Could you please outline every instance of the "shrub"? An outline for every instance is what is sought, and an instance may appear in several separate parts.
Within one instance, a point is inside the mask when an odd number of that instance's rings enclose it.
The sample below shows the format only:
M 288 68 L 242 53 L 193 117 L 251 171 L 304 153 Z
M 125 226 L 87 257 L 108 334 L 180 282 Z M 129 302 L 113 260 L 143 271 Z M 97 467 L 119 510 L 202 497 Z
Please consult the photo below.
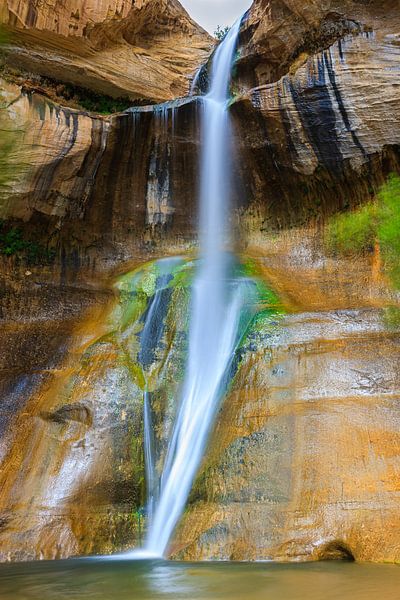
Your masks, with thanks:
M 47 247 L 35 241 L 24 239 L 23 234 L 20 228 L 16 227 L 7 228 L 5 221 L 0 221 L 0 254 L 7 256 L 16 256 L 20 258 L 24 258 L 28 264 L 35 265 L 51 264 L 54 260 L 55 256 L 55 250 Z
M 23 242 L 21 231 L 14 227 L 13 228 L 3 233 L 2 231 L 0 234 L 0 252 L 7 256 L 11 256 L 24 249 L 24 240 Z M 3 224 L 1 226 L 3 229 Z
M 214 32 L 214 37 L 220 42 L 222 42 L 228 33 L 230 29 L 230 27 L 228 26 L 223 27 L 223 26 L 218 25 L 216 30 Z

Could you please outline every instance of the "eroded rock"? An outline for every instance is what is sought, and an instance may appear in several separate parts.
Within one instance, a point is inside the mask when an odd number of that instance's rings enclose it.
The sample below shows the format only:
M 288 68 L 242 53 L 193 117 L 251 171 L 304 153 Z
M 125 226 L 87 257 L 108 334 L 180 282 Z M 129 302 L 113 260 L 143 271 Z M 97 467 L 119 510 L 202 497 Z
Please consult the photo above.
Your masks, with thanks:
M 400 467 L 398 397 L 400 384 L 397 365 L 399 357 L 398 332 L 386 328 L 377 297 L 367 292 L 377 290 L 366 265 L 358 261 L 358 273 L 351 273 L 352 265 L 333 262 L 318 251 L 317 233 L 314 238 L 314 254 L 303 252 L 302 245 L 309 236 L 303 231 L 301 237 L 272 242 L 263 246 L 263 261 L 269 275 L 283 298 L 294 300 L 292 311 L 273 328 L 260 331 L 253 349 L 244 355 L 240 368 L 219 417 L 203 467 L 195 484 L 189 505 L 171 549 L 175 558 L 189 560 L 258 560 L 297 561 L 354 558 L 358 561 L 399 561 L 399 530 L 398 491 Z M 296 279 L 302 282 L 295 292 Z
M 192 20 L 177 0 L 142 0 L 138 2 L 92 0 L 80 6 L 78 2 L 53 0 L 47 3 L 30 0 L 19 1 L 7 0 L 1 19 L 9 25 L 12 34 L 7 49 L 7 61 L 10 66 L 51 78 L 58 82 L 65 82 L 117 98 L 122 96 L 134 100 L 154 102 L 165 101 L 187 93 L 189 88 L 189 79 L 209 53 L 214 44 L 212 38 Z

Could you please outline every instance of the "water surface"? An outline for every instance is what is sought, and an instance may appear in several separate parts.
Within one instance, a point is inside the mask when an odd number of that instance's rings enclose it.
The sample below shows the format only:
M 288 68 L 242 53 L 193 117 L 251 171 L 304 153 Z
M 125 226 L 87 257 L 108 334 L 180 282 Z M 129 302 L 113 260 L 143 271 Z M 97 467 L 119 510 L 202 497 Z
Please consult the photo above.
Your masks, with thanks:
M 81 560 L 9 564 L 0 565 L 0 596 L 1 600 L 154 600 L 162 599 L 181 600 L 383 600 L 400 600 L 400 567 L 389 565 L 360 565 L 353 563 L 317 563 L 298 565 L 280 565 L 269 563 L 248 564 L 244 563 L 180 563 L 161 561 Z

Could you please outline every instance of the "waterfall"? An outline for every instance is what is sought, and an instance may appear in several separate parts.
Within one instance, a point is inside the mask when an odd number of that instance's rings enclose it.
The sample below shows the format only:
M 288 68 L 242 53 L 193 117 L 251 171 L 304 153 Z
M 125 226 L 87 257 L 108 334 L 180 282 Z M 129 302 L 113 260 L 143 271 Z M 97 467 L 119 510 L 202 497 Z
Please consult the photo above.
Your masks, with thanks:
M 156 474 L 155 458 L 154 441 L 153 422 L 151 415 L 150 396 L 146 390 L 144 393 L 144 445 L 145 467 L 146 474 L 147 494 L 148 498 L 147 505 L 147 516 L 149 521 L 152 522 L 154 508 L 157 497 L 158 489 L 158 484 Z
M 169 298 L 165 298 L 169 283 L 172 278 L 171 272 L 181 262 L 181 258 L 169 258 L 158 261 L 159 276 L 157 280 L 155 293 L 149 304 L 143 328 L 140 337 L 140 344 L 141 348 L 138 356 L 138 360 L 142 367 L 146 385 L 144 393 L 144 449 L 147 495 L 147 514 L 149 522 L 152 522 L 153 514 L 159 491 L 159 483 L 156 465 L 157 459 L 155 448 L 154 428 L 151 405 L 151 395 L 148 390 L 147 369 L 153 364 L 154 354 L 163 332 L 163 324 L 168 307 Z
M 202 148 L 199 233 L 200 243 L 200 259 L 192 289 L 187 364 L 176 417 L 166 456 L 157 494 L 154 493 L 154 480 L 153 465 L 147 465 L 147 474 L 150 492 L 150 516 L 148 533 L 143 555 L 164 556 L 173 532 L 184 510 L 192 486 L 203 457 L 206 444 L 214 422 L 226 384 L 228 373 L 238 340 L 238 333 L 244 299 L 242 286 L 230 278 L 232 262 L 226 248 L 229 238 L 229 205 L 231 170 L 230 123 L 227 109 L 231 69 L 241 22 L 240 18 L 216 50 L 212 63 L 210 92 L 203 100 Z M 145 401 L 145 430 L 152 426 L 147 395 Z M 151 458 L 149 431 L 145 431 L 147 460 Z

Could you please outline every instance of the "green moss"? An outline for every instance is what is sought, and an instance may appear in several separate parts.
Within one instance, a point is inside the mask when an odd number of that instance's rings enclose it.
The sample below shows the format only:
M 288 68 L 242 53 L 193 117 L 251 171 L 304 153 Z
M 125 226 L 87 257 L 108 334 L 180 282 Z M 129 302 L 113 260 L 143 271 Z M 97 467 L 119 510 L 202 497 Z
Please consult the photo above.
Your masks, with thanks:
M 389 178 L 378 194 L 376 201 L 349 213 L 339 215 L 332 218 L 327 227 L 325 243 L 329 251 L 345 255 L 372 251 L 377 241 L 379 243 L 386 272 L 390 277 L 395 288 L 400 289 L 400 177 L 393 174 Z
M 183 259 L 173 264 L 169 261 L 158 261 L 147 264 L 119 278 L 116 285 L 119 292 L 119 304 L 112 315 L 111 324 L 115 332 L 116 342 L 121 351 L 121 360 L 129 370 L 131 380 L 141 389 L 151 391 L 164 386 L 166 390 L 175 390 L 184 376 L 185 355 L 187 351 L 187 335 L 189 324 L 189 309 L 191 294 L 191 287 L 196 265 L 196 261 Z M 238 327 L 239 335 L 238 344 L 240 356 L 255 335 L 263 335 L 276 325 L 276 319 L 284 312 L 279 298 L 263 281 L 262 272 L 256 261 L 246 258 L 242 262 L 232 263 L 233 270 L 232 277 L 240 281 L 244 304 Z M 152 365 L 145 368 L 139 363 L 140 335 L 144 325 L 144 315 L 155 292 L 160 277 L 167 274 L 171 277 L 165 283 L 172 291 L 165 317 L 165 330 Z M 172 356 L 173 365 L 169 365 Z
M 384 318 L 385 322 L 385 325 L 390 329 L 398 330 L 400 326 L 400 308 L 397 306 L 391 306 L 385 310 Z
M 146 383 L 146 379 L 141 366 L 137 363 L 132 362 L 127 354 L 125 354 L 124 359 L 126 363 L 129 370 L 132 381 L 143 391 L 145 391 L 147 387 Z
M 157 263 L 148 263 L 142 267 L 119 278 L 116 285 L 119 292 L 120 298 L 119 305 L 112 316 L 112 320 L 118 323 L 118 328 L 122 331 L 129 327 L 138 320 L 145 310 L 149 299 L 155 292 L 155 288 L 158 275 Z
M 192 261 L 187 261 L 189 262 L 180 263 L 178 267 L 172 272 L 173 277 L 168 285 L 172 288 L 189 288 L 191 285 L 193 280 L 195 263 Z
M 330 222 L 327 227 L 325 243 L 328 251 L 344 255 L 371 252 L 377 242 L 379 246 L 385 271 L 394 289 L 400 290 L 400 177 L 392 173 L 379 192 L 376 201 L 349 213 L 336 216 Z M 397 329 L 400 325 L 400 307 L 393 306 L 385 311 L 385 322 L 388 327 Z
M 262 270 L 255 260 L 249 258 L 245 258 L 237 265 L 235 273 L 237 277 L 246 277 L 252 280 L 256 288 L 257 303 L 261 313 L 263 308 L 267 310 L 273 309 L 280 313 L 282 309 L 282 304 L 279 298 L 272 289 L 267 286 L 263 278 Z
M 346 255 L 365 252 L 373 249 L 376 237 L 377 221 L 377 206 L 371 203 L 355 211 L 348 213 L 335 216 L 331 221 L 328 226 L 325 240 L 328 251 Z
M 379 215 L 377 231 L 377 235 L 381 248 L 382 255 L 386 269 L 395 287 L 400 290 L 400 177 L 392 175 L 389 178 L 385 186 L 383 186 L 378 196 L 379 210 Z

